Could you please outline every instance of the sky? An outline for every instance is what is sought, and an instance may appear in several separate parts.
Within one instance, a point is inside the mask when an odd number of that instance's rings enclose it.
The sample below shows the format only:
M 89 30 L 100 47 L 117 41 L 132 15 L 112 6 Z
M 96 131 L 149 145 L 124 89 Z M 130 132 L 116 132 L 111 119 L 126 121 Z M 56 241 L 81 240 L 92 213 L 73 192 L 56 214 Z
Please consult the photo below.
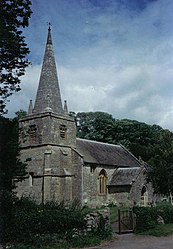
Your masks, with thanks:
M 31 51 L 28 57 L 32 64 L 27 70 L 25 76 L 22 77 L 21 91 L 12 95 L 7 107 L 9 117 L 14 116 L 14 113 L 20 109 L 27 110 L 30 98 L 34 102 L 38 84 L 47 36 L 48 22 L 51 22 L 52 36 L 55 55 L 62 98 L 67 100 L 69 111 L 80 112 L 100 111 L 110 113 L 115 119 L 129 119 L 136 120 L 150 124 L 156 124 L 173 131 L 173 13 L 173 0 L 48 0 L 32 0 L 32 9 L 33 13 L 31 18 L 29 27 L 24 30 L 26 41 Z

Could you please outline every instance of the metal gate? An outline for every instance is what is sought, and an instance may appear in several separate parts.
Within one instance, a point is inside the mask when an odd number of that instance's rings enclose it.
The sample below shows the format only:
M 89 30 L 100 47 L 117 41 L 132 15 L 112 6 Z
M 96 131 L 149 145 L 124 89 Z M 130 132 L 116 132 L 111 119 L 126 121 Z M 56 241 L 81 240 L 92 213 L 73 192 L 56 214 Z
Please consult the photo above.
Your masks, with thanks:
M 135 217 L 132 209 L 128 209 L 122 210 L 119 209 L 118 211 L 119 225 L 119 234 L 125 233 L 129 233 L 134 232 L 134 231 L 136 224 L 136 219 Z

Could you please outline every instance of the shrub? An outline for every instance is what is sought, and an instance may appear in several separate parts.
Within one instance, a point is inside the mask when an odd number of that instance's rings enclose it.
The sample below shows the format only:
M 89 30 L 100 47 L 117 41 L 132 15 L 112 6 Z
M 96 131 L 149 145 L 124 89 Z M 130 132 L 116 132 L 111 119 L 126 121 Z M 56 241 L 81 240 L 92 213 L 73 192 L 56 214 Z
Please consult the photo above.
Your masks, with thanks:
M 158 204 L 156 208 L 157 212 L 157 214 L 163 217 L 165 223 L 173 223 L 173 206 L 168 202 L 163 202 L 159 204 Z
M 36 239 L 30 242 L 24 243 L 18 243 L 18 244 L 11 247 L 11 249 L 41 249 L 39 248 L 46 249 L 60 249 L 79 248 L 90 246 L 95 246 L 101 243 L 102 239 L 100 237 L 91 235 L 92 234 L 89 234 L 85 236 L 74 237 L 69 240 L 61 240 L 57 239 L 56 235 L 49 235 L 37 237 Z
M 97 228 L 96 233 L 101 239 L 107 239 L 112 237 L 112 233 L 111 226 L 107 224 L 106 225 L 106 220 L 104 219 L 102 215 L 100 215 L 100 218 L 99 223 Z
M 8 228 L 7 233 L 8 235 L 7 240 L 13 240 L 22 242 L 28 240 L 28 241 L 32 240 L 36 237 L 46 235 L 54 234 L 58 234 L 59 238 L 70 237 L 72 236 L 72 231 L 74 228 L 79 229 L 85 229 L 86 223 L 84 219 L 84 214 L 80 211 L 82 210 L 77 208 L 75 209 L 73 205 L 72 208 L 65 208 L 63 204 L 52 203 L 48 203 L 44 205 L 42 204 L 39 205 L 34 202 L 27 199 L 23 199 L 18 201 L 14 204 L 12 219 Z
M 165 236 L 169 236 L 173 234 L 173 224 L 159 224 L 161 225 L 156 225 L 156 227 L 154 228 L 141 233 L 143 235 L 149 235 L 158 237 Z
M 134 212 L 136 215 L 136 232 L 143 232 L 153 228 L 158 224 L 157 219 L 160 215 L 161 216 L 166 224 L 173 223 L 173 206 L 172 206 L 168 203 L 162 203 L 155 207 L 134 207 Z
M 136 232 L 142 232 L 155 227 L 157 223 L 157 213 L 155 212 L 155 208 L 143 207 L 134 207 L 134 212 L 136 215 Z
M 111 230 L 109 226 L 105 224 L 105 220 L 102 215 L 100 215 L 99 226 L 93 231 L 86 233 L 86 219 L 85 219 L 87 210 L 80 207 L 76 201 L 67 207 L 62 203 L 57 203 L 49 202 L 45 204 L 37 204 L 29 199 L 24 198 L 16 201 L 13 205 L 12 219 L 8 222 L 7 226 L 8 228 L 6 234 L 7 234 L 6 241 L 7 241 L 17 246 L 12 247 L 14 248 L 30 248 L 34 249 L 41 248 L 49 248 L 53 249 L 54 247 L 59 248 L 70 248 L 76 246 L 81 246 L 94 245 L 98 244 L 102 240 L 109 238 L 111 238 Z

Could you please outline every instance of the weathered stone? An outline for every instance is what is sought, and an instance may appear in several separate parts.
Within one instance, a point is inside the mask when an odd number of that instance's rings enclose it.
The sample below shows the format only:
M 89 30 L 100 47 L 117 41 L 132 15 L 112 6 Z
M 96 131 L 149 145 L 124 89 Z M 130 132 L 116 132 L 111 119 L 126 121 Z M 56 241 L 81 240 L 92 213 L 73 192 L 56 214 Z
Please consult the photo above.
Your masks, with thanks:
M 17 192 L 19 197 L 24 196 L 30 196 L 38 202 L 55 201 L 59 202 L 64 201 L 67 207 L 73 200 L 78 200 L 81 205 L 92 207 L 115 205 L 133 206 L 135 204 L 141 204 L 141 200 L 143 201 L 142 205 L 146 205 L 153 202 L 152 190 L 151 185 L 146 184 L 145 175 L 145 168 L 142 162 L 138 160 L 128 151 L 123 146 L 105 144 L 76 138 L 76 127 L 75 120 L 68 113 L 67 103 L 65 103 L 65 109 L 62 108 L 60 89 L 57 74 L 51 36 L 51 30 L 49 29 L 44 59 L 34 109 L 30 102 L 28 115 L 19 121 L 19 135 L 21 147 L 20 157 L 23 162 L 27 163 L 27 170 L 28 174 L 25 180 L 21 182 L 17 182 Z M 112 180 L 115 176 L 121 167 L 121 171 L 136 172 L 132 178 L 132 173 L 121 178 L 118 185 Z M 98 218 L 95 212 L 89 216 L 90 223 L 94 219 Z M 146 187 L 146 195 L 142 195 L 144 186 Z M 109 215 L 107 211 L 103 215 L 106 219 Z M 104 187 L 101 188 L 101 182 L 100 178 Z
M 163 217 L 160 215 L 158 215 L 157 219 L 157 223 L 160 224 L 165 224 Z

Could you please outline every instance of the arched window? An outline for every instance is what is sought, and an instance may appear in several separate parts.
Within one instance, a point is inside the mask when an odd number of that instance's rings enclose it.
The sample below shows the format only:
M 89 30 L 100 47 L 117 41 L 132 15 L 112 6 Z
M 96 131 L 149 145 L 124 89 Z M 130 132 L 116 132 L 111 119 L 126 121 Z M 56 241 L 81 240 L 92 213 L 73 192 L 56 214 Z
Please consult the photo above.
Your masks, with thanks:
M 107 176 L 106 171 L 102 169 L 100 172 L 98 180 L 100 181 L 98 181 L 99 187 L 99 194 L 104 195 L 108 194 L 107 193 Z

